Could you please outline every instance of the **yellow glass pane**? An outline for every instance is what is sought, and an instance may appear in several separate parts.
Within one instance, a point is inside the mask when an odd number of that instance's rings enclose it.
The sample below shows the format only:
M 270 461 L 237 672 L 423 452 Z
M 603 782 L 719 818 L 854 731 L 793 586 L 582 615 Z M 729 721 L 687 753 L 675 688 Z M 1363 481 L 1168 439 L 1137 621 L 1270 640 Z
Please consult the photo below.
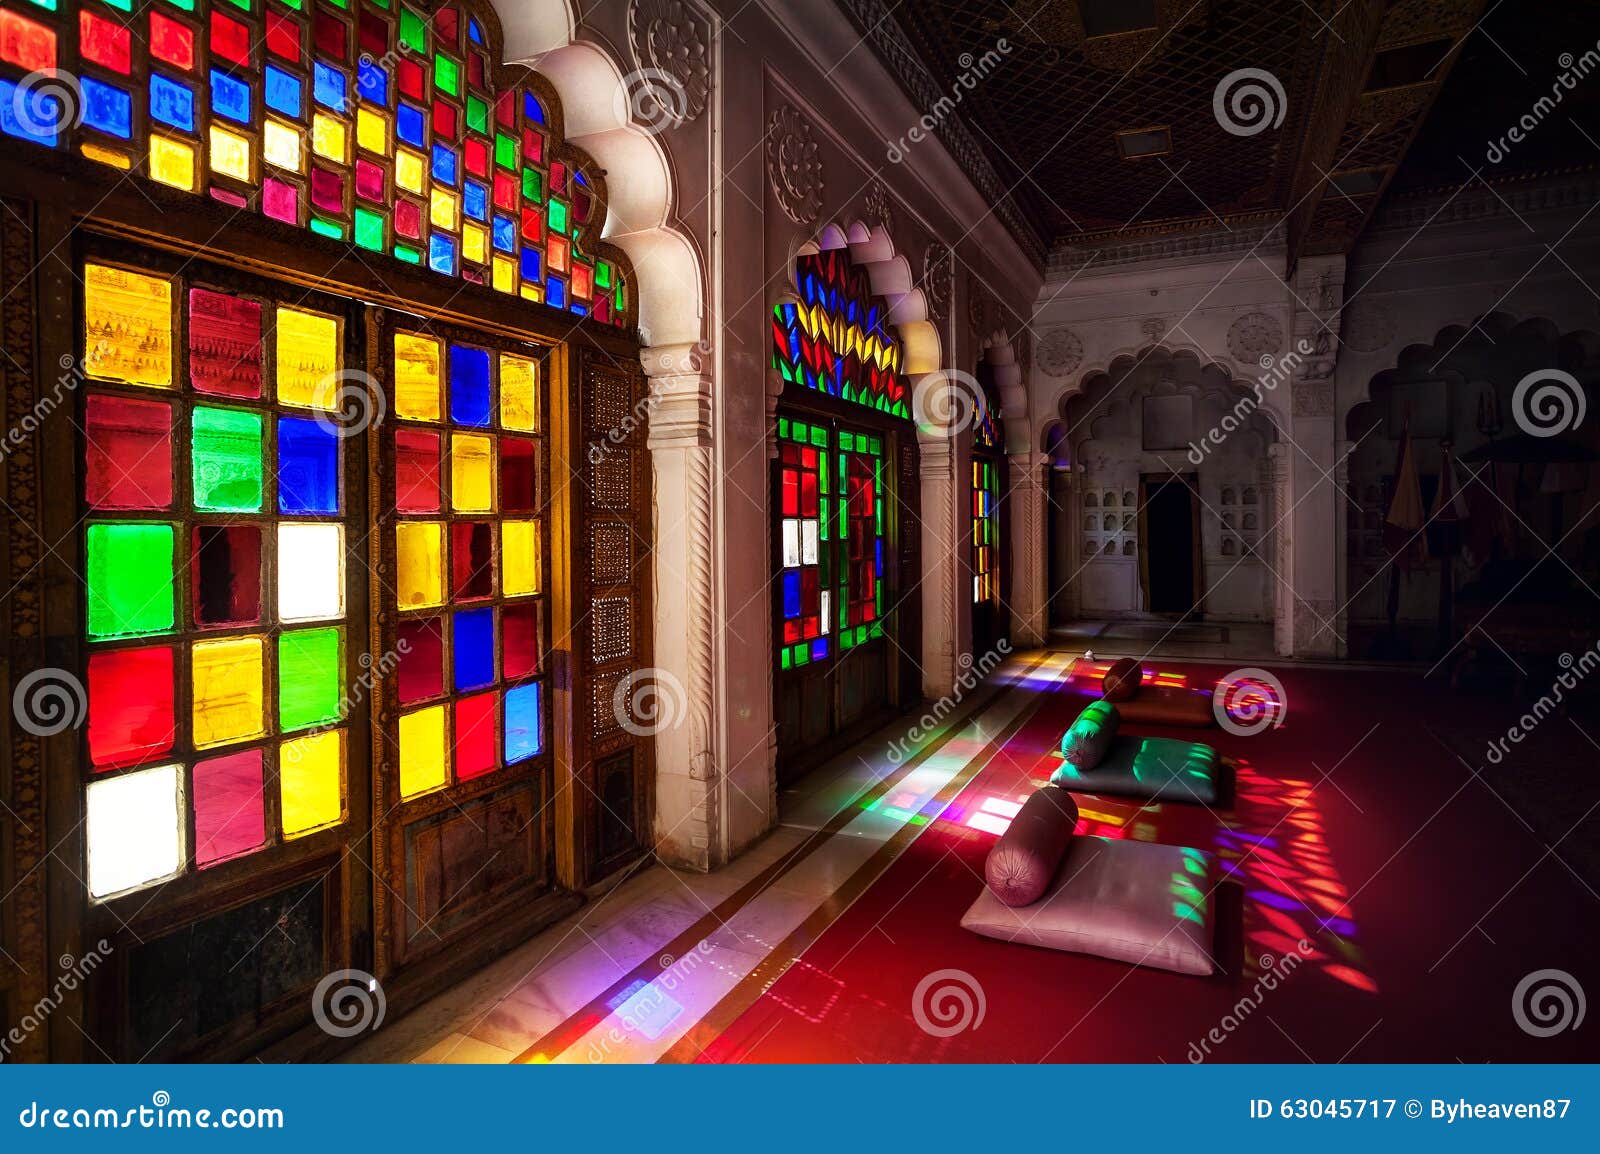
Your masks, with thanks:
M 84 270 L 85 344 L 83 363 L 85 374 L 95 378 L 156 387 L 172 387 L 172 286 L 167 280 L 107 266 L 88 264 Z
M 195 191 L 195 148 L 187 143 L 158 135 L 151 135 L 149 149 L 149 176 L 159 182 L 188 191 Z
M 465 260 L 475 263 L 484 263 L 487 259 L 486 230 L 479 226 L 468 223 L 463 225 L 462 240 L 462 253 Z
M 540 592 L 540 542 L 538 521 L 507 521 L 502 524 L 503 593 L 507 596 L 534 594 Z
M 269 118 L 265 123 L 263 141 L 263 153 L 265 161 L 280 168 L 298 173 L 302 170 L 302 139 L 300 131 L 283 123 Z
M 209 160 L 212 171 L 246 183 L 251 179 L 250 143 L 249 139 L 214 123 L 209 130 Z
M 438 705 L 401 715 L 399 722 L 399 768 L 401 798 L 409 798 L 446 785 L 449 779 L 446 757 L 445 706 Z
M 370 109 L 364 107 L 358 110 L 356 124 L 357 142 L 360 147 L 369 151 L 386 156 L 389 150 L 387 117 Z
M 340 382 L 337 376 L 339 336 L 338 323 L 332 318 L 280 306 L 276 313 L 276 361 L 277 395 L 280 402 L 287 405 L 327 410 L 335 409 Z
M 439 522 L 401 522 L 396 527 L 397 578 L 396 583 L 397 605 L 403 609 L 443 604 L 442 527 Z
M 344 122 L 324 113 L 319 112 L 313 115 L 312 130 L 312 148 L 317 155 L 341 163 L 348 163 L 348 129 Z
M 441 354 L 439 342 L 434 338 L 417 334 L 397 332 L 394 338 L 394 359 L 396 411 L 401 418 L 419 420 L 438 421 L 441 414 Z
M 422 192 L 426 173 L 423 155 L 404 149 L 398 149 L 395 158 L 395 182 L 398 187 L 416 193 Z
M 493 286 L 496 290 L 504 292 L 514 292 L 516 288 L 516 276 L 514 262 L 509 258 L 496 255 L 494 259 L 492 276 Z
M 430 200 L 430 221 L 437 228 L 452 230 L 456 227 L 457 197 L 450 193 L 437 189 L 432 192 Z
M 487 512 L 493 509 L 494 446 L 492 438 L 484 435 L 456 433 L 452 437 L 452 507 L 459 512 Z
M 81 154 L 86 158 L 122 170 L 128 170 L 131 166 L 130 157 L 125 153 L 86 142 L 80 146 Z
M 283 836 L 290 839 L 343 820 L 343 730 L 332 730 L 301 737 L 281 743 L 279 754 L 279 778 Z
M 543 294 L 539 287 L 529 284 L 525 284 L 521 287 L 520 294 L 523 298 L 536 303 L 542 303 L 543 299 Z
M 501 353 L 500 360 L 500 390 L 501 424 L 506 429 L 525 431 L 537 431 L 538 424 L 537 363 L 529 359 Z
M 263 702 L 264 647 L 260 636 L 194 642 L 191 649 L 192 713 L 193 745 L 202 748 L 258 737 L 265 733 Z

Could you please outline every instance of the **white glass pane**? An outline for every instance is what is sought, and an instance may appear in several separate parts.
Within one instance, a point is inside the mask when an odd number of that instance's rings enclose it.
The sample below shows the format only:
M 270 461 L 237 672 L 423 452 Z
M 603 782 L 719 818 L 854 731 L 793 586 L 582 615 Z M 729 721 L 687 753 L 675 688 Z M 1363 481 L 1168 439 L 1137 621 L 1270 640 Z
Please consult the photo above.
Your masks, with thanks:
M 326 524 L 285 523 L 278 526 L 278 603 L 280 620 L 288 622 L 336 618 L 343 615 L 342 546 L 342 526 Z
M 797 567 L 800 563 L 800 554 L 798 520 L 790 518 L 783 521 L 782 526 L 782 549 L 783 567 L 788 568 Z
M 831 631 L 831 591 L 823 590 L 820 594 L 821 631 L 825 635 Z
M 802 563 L 809 565 L 818 564 L 818 522 L 815 518 L 802 521 Z
M 177 873 L 183 865 L 183 804 L 181 794 L 181 766 L 165 765 L 91 782 L 87 790 L 88 885 L 92 896 L 103 897 L 145 885 Z

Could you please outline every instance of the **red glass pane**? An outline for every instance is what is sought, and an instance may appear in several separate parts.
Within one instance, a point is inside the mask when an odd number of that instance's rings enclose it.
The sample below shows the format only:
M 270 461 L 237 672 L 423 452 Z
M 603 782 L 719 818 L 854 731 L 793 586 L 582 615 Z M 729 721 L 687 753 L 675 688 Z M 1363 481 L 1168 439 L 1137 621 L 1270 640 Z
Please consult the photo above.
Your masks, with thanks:
M 188 335 L 191 383 L 202 392 L 245 398 L 259 397 L 261 388 L 262 313 L 260 303 L 202 289 L 191 289 L 189 296 L 189 318 Z
M 464 161 L 468 172 L 479 177 L 487 175 L 488 165 L 488 149 L 486 144 L 481 140 L 469 136 L 464 145 Z
M 818 513 L 818 505 L 817 474 L 813 472 L 806 472 L 801 477 L 801 496 L 800 507 L 802 516 L 815 517 Z
M 265 215 L 290 223 L 298 223 L 299 207 L 299 191 L 294 185 L 269 177 L 263 184 L 262 210 Z
M 516 123 L 515 90 L 507 90 L 497 97 L 495 107 L 495 118 L 498 125 L 504 128 L 514 128 Z
M 254 623 L 260 619 L 261 565 L 260 527 L 248 524 L 195 525 L 192 532 L 191 577 L 193 617 L 197 626 L 228 626 Z
M 376 58 L 388 54 L 388 23 L 378 14 L 363 7 L 359 19 L 359 43 L 363 52 Z
M 214 10 L 210 15 L 210 47 L 213 55 L 243 66 L 248 66 L 250 62 L 250 34 L 247 26 Z
M 455 47 L 459 45 L 459 13 L 454 7 L 446 7 L 438 11 L 434 17 L 434 24 L 438 37 L 444 42 L 444 46 Z
M 421 208 L 413 202 L 405 200 L 397 200 L 394 209 L 395 229 L 399 235 L 414 239 L 420 237 L 421 219 Z
M 452 595 L 458 600 L 473 600 L 492 596 L 494 583 L 494 556 L 492 527 L 486 522 L 454 522 L 451 526 Z
M 266 843 L 266 832 L 262 751 L 257 749 L 197 762 L 194 768 L 192 793 L 195 822 L 196 864 L 201 868 L 259 849 Z
M 528 241 L 535 244 L 541 243 L 543 238 L 544 218 L 543 210 L 535 205 L 523 208 L 521 231 L 524 238 Z
M 536 130 L 529 128 L 524 130 L 524 160 L 531 164 L 541 164 L 543 160 L 544 135 Z
M 330 12 L 320 10 L 316 13 L 313 29 L 313 36 L 316 49 L 321 53 L 342 62 L 346 59 L 348 47 L 348 30 L 344 22 Z
M 496 752 L 498 744 L 497 719 L 499 693 L 491 692 L 460 699 L 454 706 L 455 767 L 457 780 L 467 780 L 490 772 L 498 767 Z
M 186 71 L 192 69 L 194 64 L 194 31 L 187 25 L 152 10 L 150 14 L 150 50 L 153 57 Z
M 406 58 L 399 61 L 397 71 L 398 85 L 402 94 L 417 100 L 423 99 L 424 73 L 421 64 L 415 60 Z
M 801 640 L 800 629 L 800 624 L 798 619 L 789 619 L 784 622 L 784 639 L 785 643 L 793 643 Z
M 509 680 L 537 673 L 539 668 L 538 604 L 524 604 L 502 608 L 502 660 L 505 677 Z
M 566 165 L 558 161 L 551 161 L 548 178 L 550 191 L 557 194 L 565 192 L 567 170 Z
M 266 41 L 268 50 L 275 55 L 294 62 L 299 62 L 301 58 L 300 26 L 292 19 L 280 13 L 267 12 Z
M 500 491 L 502 511 L 508 513 L 530 512 L 536 510 L 536 489 L 537 461 L 534 442 L 507 437 L 502 439 L 500 446 Z
M 17 66 L 25 72 L 43 72 L 53 75 L 56 64 L 56 34 L 52 29 L 9 10 L 0 9 L 0 58 Z
M 343 177 L 331 171 L 318 167 L 313 167 L 311 171 L 311 198 L 314 206 L 329 212 L 337 214 L 343 212 L 345 183 Z
M 441 502 L 440 471 L 440 439 L 437 433 L 414 430 L 400 430 L 395 433 L 396 455 L 396 507 L 400 512 L 423 513 L 439 511 Z
M 174 690 L 174 655 L 170 646 L 96 652 L 90 656 L 88 667 L 88 740 L 91 763 L 99 770 L 144 762 L 171 750 L 175 735 Z
M 115 21 L 102 18 L 87 11 L 80 11 L 80 52 L 85 59 L 124 74 L 129 73 L 131 58 L 131 33 L 127 27 Z
M 384 202 L 385 176 L 383 166 L 359 158 L 356 163 L 355 184 L 357 195 L 366 200 L 380 203 Z
M 785 468 L 782 472 L 781 489 L 781 503 L 782 515 L 786 517 L 793 517 L 798 515 L 798 485 L 799 475 L 793 470 Z
M 403 621 L 397 628 L 398 667 L 396 673 L 398 698 L 403 705 L 443 693 L 443 618 Z
M 820 606 L 820 595 L 819 570 L 814 566 L 807 566 L 800 571 L 802 585 L 801 596 L 802 612 L 809 614 L 817 613 Z
M 169 507 L 172 501 L 171 407 L 166 403 L 93 393 L 87 397 L 85 431 L 85 496 L 89 505 L 99 508 L 126 509 L 159 509 Z
M 504 172 L 497 172 L 494 177 L 493 192 L 493 198 L 496 206 L 509 211 L 515 211 L 518 206 L 518 196 L 519 190 L 516 178 Z
M 442 141 L 454 141 L 458 133 L 458 119 L 455 107 L 443 101 L 437 100 L 433 104 L 432 119 L 435 136 Z
M 468 71 L 468 81 L 470 86 L 480 90 L 486 88 L 486 68 L 483 54 L 476 52 L 470 52 L 467 57 Z

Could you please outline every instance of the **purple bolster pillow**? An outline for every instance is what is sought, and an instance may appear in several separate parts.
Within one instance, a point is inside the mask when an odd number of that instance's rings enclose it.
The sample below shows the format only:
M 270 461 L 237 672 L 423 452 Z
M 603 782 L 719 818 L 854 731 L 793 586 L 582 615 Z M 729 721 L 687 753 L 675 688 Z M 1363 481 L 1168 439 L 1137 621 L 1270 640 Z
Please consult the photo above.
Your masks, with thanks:
M 1045 893 L 1068 849 L 1078 818 L 1077 806 L 1068 791 L 1048 785 L 1038 790 L 1029 797 L 988 855 L 985 874 L 989 888 L 1002 903 L 1013 907 L 1030 905 Z

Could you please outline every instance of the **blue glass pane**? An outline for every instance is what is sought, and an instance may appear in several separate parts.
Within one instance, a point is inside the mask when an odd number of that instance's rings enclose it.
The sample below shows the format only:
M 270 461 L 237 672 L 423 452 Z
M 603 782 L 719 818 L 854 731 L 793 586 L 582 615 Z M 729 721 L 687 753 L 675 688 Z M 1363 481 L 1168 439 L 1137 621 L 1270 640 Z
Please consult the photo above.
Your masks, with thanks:
M 494 642 L 494 611 L 491 607 L 457 612 L 453 613 L 454 631 L 453 643 L 454 681 L 456 691 L 465 691 L 485 687 L 495 681 Z
M 314 98 L 317 102 L 338 112 L 347 112 L 347 78 L 345 73 L 317 62 L 314 66 L 313 79 Z
M 535 682 L 511 688 L 505 695 L 505 762 L 511 764 L 539 754 L 542 750 L 542 735 L 540 711 L 540 683 Z
M 586 306 L 582 304 L 574 302 L 571 307 L 571 311 L 576 315 L 580 316 L 584 316 L 588 315 L 588 310 Z
M 826 658 L 828 651 L 828 638 L 817 638 L 812 641 L 811 646 L 811 656 L 812 660 L 820 660 Z
M 249 124 L 251 119 L 251 102 L 249 85 L 217 69 L 212 69 L 210 75 L 212 111 L 216 114 L 242 124 Z
M 524 281 L 538 282 L 542 278 L 541 267 L 540 250 L 530 246 L 523 249 L 521 256 L 521 271 Z
M 515 222 L 508 217 L 502 216 L 497 214 L 494 218 L 492 227 L 493 231 L 493 242 L 495 248 L 508 253 L 514 251 L 516 247 L 516 233 Z
M 545 124 L 545 114 L 541 104 L 531 92 L 525 92 L 524 97 L 525 114 L 531 120 L 540 124 Z
M 455 152 L 447 146 L 435 143 L 432 149 L 432 172 L 434 179 L 453 186 L 457 178 L 457 160 Z
M 548 283 L 547 292 L 547 302 L 554 307 L 565 307 L 565 282 L 556 277 L 551 277 Z
M 363 57 L 358 63 L 358 92 L 362 99 L 375 104 L 387 106 L 388 74 L 384 69 L 375 63 Z
M 287 72 L 269 65 L 265 68 L 264 98 L 267 106 L 288 116 L 299 117 L 301 113 L 302 96 L 300 82 L 298 78 Z
M 425 121 L 422 111 L 414 107 L 403 103 L 397 109 L 396 132 L 401 141 L 420 148 L 424 143 Z
M 460 424 L 481 427 L 488 425 L 490 416 L 490 358 L 487 350 L 451 344 L 449 351 L 448 371 L 451 419 Z
M 286 514 L 338 514 L 338 483 L 339 439 L 335 430 L 314 419 L 280 417 L 278 423 L 278 462 L 279 512 Z
M 468 22 L 469 39 L 476 44 L 483 44 L 483 37 L 480 24 L 474 19 L 469 17 Z
M 150 116 L 160 123 L 193 132 L 195 125 L 193 92 L 187 85 L 181 84 L 160 75 L 152 75 L 150 81 Z
M 430 236 L 429 247 L 429 266 L 435 271 L 452 275 L 455 269 L 455 243 L 453 239 L 443 234 L 435 233 Z
M 132 102 L 130 92 L 83 75 L 80 79 L 82 102 L 83 123 L 100 131 L 125 139 L 131 138 L 131 122 Z
M 463 205 L 465 214 L 470 218 L 481 222 L 487 220 L 487 190 L 484 185 L 471 181 L 467 181 L 464 186 Z
M 0 130 L 9 136 L 55 147 L 64 112 L 60 97 L 43 94 L 34 89 L 22 89 L 12 80 L 0 78 Z
M 783 584 L 782 588 L 783 616 L 787 619 L 797 618 L 801 615 L 800 580 L 800 575 L 798 571 L 791 570 L 783 572 L 782 577 Z

